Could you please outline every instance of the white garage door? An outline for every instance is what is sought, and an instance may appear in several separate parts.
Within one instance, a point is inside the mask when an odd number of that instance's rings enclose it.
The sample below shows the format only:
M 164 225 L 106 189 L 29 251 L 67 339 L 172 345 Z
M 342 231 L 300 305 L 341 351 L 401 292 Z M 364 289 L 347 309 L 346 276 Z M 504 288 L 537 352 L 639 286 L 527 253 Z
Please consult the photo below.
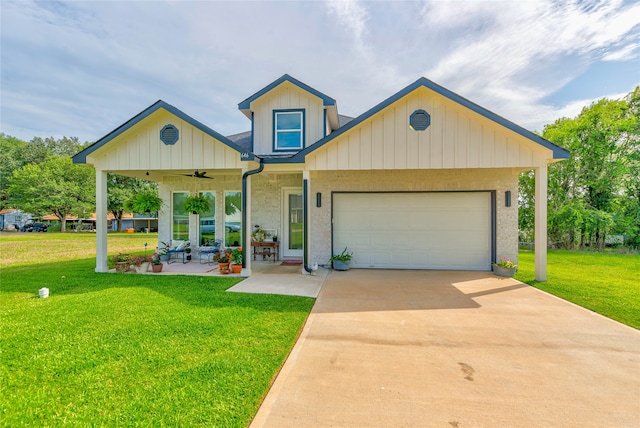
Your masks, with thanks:
M 478 270 L 490 270 L 491 250 L 491 194 L 487 192 L 437 192 L 433 193 L 335 193 L 333 201 L 333 252 L 339 252 L 346 247 L 353 253 L 352 268 Z

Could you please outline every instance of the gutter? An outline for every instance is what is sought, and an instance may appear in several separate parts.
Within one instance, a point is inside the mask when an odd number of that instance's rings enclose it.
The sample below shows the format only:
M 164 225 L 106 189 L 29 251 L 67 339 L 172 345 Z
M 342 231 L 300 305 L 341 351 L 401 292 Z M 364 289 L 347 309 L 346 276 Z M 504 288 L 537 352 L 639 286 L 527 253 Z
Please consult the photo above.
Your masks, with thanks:
M 312 270 L 307 264 L 309 258 L 308 249 L 308 180 L 304 178 L 303 183 L 303 214 L 304 212 L 303 221 L 303 258 L 303 267 L 306 272 L 310 274 L 312 273 Z
M 264 169 L 264 159 L 260 158 L 259 168 L 247 171 L 243 174 L 242 179 L 242 214 L 243 238 L 242 253 L 243 257 L 242 266 L 243 270 L 246 266 L 247 254 L 247 248 L 250 247 L 250 239 L 246 232 L 247 228 L 246 227 L 247 216 L 246 203 L 248 195 L 246 191 L 247 189 L 247 177 L 252 175 L 261 173 Z

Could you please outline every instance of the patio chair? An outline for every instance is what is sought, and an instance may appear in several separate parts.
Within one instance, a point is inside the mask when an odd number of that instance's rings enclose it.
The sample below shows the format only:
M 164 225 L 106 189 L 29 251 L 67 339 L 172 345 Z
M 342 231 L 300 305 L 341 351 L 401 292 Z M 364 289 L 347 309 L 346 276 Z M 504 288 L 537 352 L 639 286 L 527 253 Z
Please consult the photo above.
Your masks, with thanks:
M 170 260 L 166 263 L 169 264 L 173 263 L 177 260 L 172 260 L 178 258 L 181 253 L 182 257 L 182 263 L 184 264 L 188 262 L 186 255 L 188 249 L 190 253 L 190 241 L 175 241 L 168 251 L 170 256 Z
M 211 265 L 213 262 L 213 256 L 219 252 L 221 248 L 221 240 L 208 240 L 204 245 L 200 247 L 199 257 L 200 259 L 200 264 L 203 264 L 203 258 L 207 264 Z

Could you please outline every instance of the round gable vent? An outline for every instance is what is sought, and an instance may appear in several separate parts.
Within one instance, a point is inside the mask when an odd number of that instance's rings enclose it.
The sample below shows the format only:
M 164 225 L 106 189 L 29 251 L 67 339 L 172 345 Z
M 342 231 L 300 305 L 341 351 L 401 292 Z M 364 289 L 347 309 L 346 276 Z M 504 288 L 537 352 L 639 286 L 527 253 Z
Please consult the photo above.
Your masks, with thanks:
M 417 131 L 421 131 L 425 130 L 429 127 L 430 123 L 430 115 L 424 110 L 415 110 L 410 116 L 410 129 Z
M 167 145 L 172 145 L 177 142 L 179 138 L 179 134 L 178 129 L 173 125 L 169 124 L 164 126 L 160 132 L 160 138 L 163 143 Z

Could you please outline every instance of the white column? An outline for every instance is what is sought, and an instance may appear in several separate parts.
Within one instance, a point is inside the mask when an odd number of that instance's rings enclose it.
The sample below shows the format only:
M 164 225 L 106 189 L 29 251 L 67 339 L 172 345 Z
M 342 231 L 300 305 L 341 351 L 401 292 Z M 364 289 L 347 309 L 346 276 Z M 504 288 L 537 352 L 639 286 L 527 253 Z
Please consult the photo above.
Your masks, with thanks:
M 97 170 L 96 173 L 96 265 L 95 272 L 108 272 L 107 257 L 107 171 Z
M 245 217 L 246 221 L 243 227 L 243 245 L 245 256 L 245 265 L 240 276 L 247 277 L 251 276 L 251 270 L 252 254 L 253 250 L 251 246 L 251 238 L 253 230 L 253 225 L 251 215 L 251 187 L 252 177 L 250 174 L 246 179 L 246 188 L 244 189 L 245 193 L 242 194 L 242 198 L 246 198 L 246 204 L 244 208 L 246 209 Z M 243 169 L 243 174 L 248 170 Z
M 535 279 L 538 281 L 546 281 L 547 277 L 547 185 L 547 165 L 543 165 L 535 170 Z

